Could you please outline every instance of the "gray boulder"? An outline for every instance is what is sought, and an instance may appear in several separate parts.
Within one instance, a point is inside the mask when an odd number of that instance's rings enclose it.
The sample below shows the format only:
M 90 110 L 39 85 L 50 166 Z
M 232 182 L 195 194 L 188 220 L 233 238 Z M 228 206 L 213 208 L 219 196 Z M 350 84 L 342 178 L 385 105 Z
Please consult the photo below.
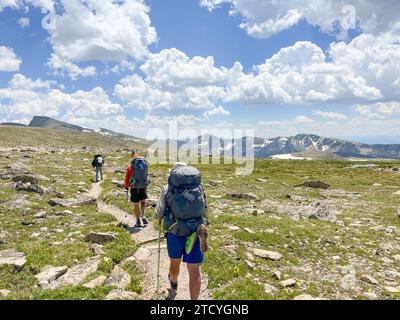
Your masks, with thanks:
M 64 274 L 50 284 L 49 287 L 52 289 L 60 287 L 69 286 L 76 286 L 80 284 L 87 276 L 97 271 L 100 261 L 98 257 L 94 257 L 83 263 L 79 264 L 71 268 Z
M 82 195 L 77 198 L 59 199 L 52 199 L 49 201 L 49 205 L 54 206 L 59 206 L 63 207 L 72 208 L 81 206 L 88 205 L 96 204 L 97 202 L 96 198 L 86 195 Z
M 112 291 L 106 296 L 107 301 L 108 300 L 137 300 L 138 298 L 138 294 L 132 292 L 126 291 L 124 291 L 120 289 L 116 289 Z
M 261 258 L 276 261 L 281 260 L 283 257 L 280 253 L 272 251 L 270 251 L 259 249 L 253 249 L 253 254 L 258 257 Z
M 113 286 L 120 289 L 124 289 L 130 284 L 131 280 L 131 276 L 119 266 L 117 264 L 113 270 L 110 276 L 106 279 L 105 284 L 108 285 Z
M 53 282 L 68 271 L 68 267 L 65 266 L 61 267 L 56 267 L 48 266 L 43 269 L 43 271 L 35 276 L 37 278 L 39 287 L 43 289 L 46 289 L 51 288 Z
M 225 196 L 229 198 L 239 199 L 243 199 L 258 200 L 258 197 L 256 195 L 252 194 L 242 194 L 230 193 Z
M 331 187 L 330 185 L 321 181 L 307 181 L 302 184 L 297 186 L 298 187 L 302 186 L 310 188 L 321 189 L 327 190 L 328 189 Z
M 88 242 L 100 244 L 111 242 L 116 239 L 116 235 L 115 234 L 107 233 L 94 232 L 90 232 L 85 238 L 85 241 Z
M 37 204 L 28 200 L 27 201 L 28 196 L 24 194 L 18 194 L 8 201 L 0 204 L 2 207 L 13 210 L 14 209 L 18 209 L 24 207 L 33 206 Z
M 13 249 L 10 249 L 6 250 L 0 251 L 0 265 L 9 265 L 15 267 L 18 271 L 22 269 L 26 263 L 26 256 L 25 254 L 21 252 L 17 252 L 17 251 Z

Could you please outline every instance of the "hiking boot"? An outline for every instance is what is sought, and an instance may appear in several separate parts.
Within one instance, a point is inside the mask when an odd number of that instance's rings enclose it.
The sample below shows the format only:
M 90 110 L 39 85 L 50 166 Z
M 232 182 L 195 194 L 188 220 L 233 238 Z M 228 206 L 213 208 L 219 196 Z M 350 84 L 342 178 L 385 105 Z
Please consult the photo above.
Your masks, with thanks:
M 198 226 L 198 230 L 197 231 L 200 243 L 201 252 L 203 252 L 203 253 L 208 251 L 208 246 L 207 241 L 208 235 L 208 231 L 207 227 L 203 224 L 202 224 Z
M 138 219 L 134 227 L 135 228 L 141 228 L 141 224 L 140 219 Z
M 143 225 L 146 226 L 149 224 L 147 219 L 145 218 L 143 218 L 142 221 Z
M 130 226 L 126 223 L 124 222 L 119 222 L 116 226 L 118 228 L 122 228 L 126 229 Z

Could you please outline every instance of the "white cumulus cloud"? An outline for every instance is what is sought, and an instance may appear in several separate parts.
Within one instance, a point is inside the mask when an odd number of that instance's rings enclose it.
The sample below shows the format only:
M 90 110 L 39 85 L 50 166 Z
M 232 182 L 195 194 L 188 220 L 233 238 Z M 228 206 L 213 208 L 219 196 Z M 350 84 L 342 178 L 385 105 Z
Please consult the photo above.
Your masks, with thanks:
M 12 48 L 9 48 L 4 46 L 0 46 L 0 72 L 3 71 L 9 72 L 18 71 L 22 62 L 22 60 L 17 57 Z
M 327 112 L 319 110 L 317 110 L 312 113 L 316 116 L 321 117 L 325 119 L 334 120 L 346 120 L 347 118 L 347 116 L 341 113 L 335 112 Z
M 107 0 L 59 0 L 63 7 L 63 13 L 55 16 L 54 28 L 49 28 L 51 44 L 54 52 L 49 61 L 50 67 L 58 69 L 63 67 L 72 77 L 93 75 L 93 70 L 77 68 L 73 64 L 90 61 L 110 61 L 119 63 L 130 59 L 143 60 L 148 54 L 148 46 L 156 41 L 156 30 L 152 26 L 148 15 L 149 9 L 142 0 L 119 1 Z
M 17 22 L 22 28 L 24 28 L 30 26 L 30 19 L 27 17 L 24 17 L 20 18 Z
M 323 33 L 336 34 L 342 37 L 346 35 L 349 29 L 361 28 L 363 32 L 376 34 L 387 31 L 400 19 L 400 1 L 386 0 L 379 1 L 371 0 L 296 0 L 290 1 L 268 0 L 200 0 L 200 5 L 207 8 L 208 10 L 212 10 L 224 3 L 230 3 L 231 8 L 230 13 L 233 15 L 238 15 L 242 17 L 244 21 L 239 26 L 246 30 L 248 34 L 254 37 L 263 38 L 269 37 L 283 30 L 291 28 L 302 20 L 306 21 L 312 25 L 318 26 Z

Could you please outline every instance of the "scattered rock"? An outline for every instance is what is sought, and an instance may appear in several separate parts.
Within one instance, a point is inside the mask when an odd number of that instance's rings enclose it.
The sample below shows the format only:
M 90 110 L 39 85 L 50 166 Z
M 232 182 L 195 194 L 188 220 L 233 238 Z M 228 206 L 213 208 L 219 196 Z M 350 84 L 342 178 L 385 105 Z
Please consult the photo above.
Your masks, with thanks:
M 111 183 L 116 185 L 120 188 L 125 188 L 125 184 L 124 181 L 120 181 L 120 180 L 113 179 L 111 182 Z
M 0 245 L 4 245 L 7 244 L 7 239 L 5 238 L 9 237 L 9 233 L 5 231 L 0 231 Z
M 376 279 L 371 276 L 366 275 L 362 275 L 360 279 L 365 282 L 372 285 L 378 285 L 379 283 Z
M 350 265 L 348 266 L 346 266 L 342 267 L 342 274 L 345 274 L 341 281 L 341 288 L 345 290 L 354 290 L 356 287 L 356 281 L 357 283 L 356 276 L 356 272 L 354 266 Z
M 363 296 L 369 299 L 374 300 L 378 299 L 378 295 L 374 292 L 370 291 L 371 292 L 367 292 L 363 293 Z
M 232 256 L 235 256 L 236 254 L 237 246 L 235 245 L 228 245 L 221 247 L 221 250 L 225 251 L 227 253 Z
M 57 279 L 68 271 L 68 267 L 64 266 L 62 267 L 58 267 L 46 266 L 43 271 L 35 276 L 37 278 L 39 287 L 43 289 L 46 289 L 51 288 L 51 284 Z
M 6 250 L 0 251 L 0 265 L 10 265 L 14 267 L 18 270 L 21 270 L 24 266 L 26 262 L 26 256 L 25 254 L 21 252 L 17 252 L 17 251 L 13 249 L 10 249 Z
M 400 255 L 396 255 L 392 256 L 392 258 L 396 261 L 400 261 Z
M 264 183 L 268 182 L 268 179 L 260 178 L 255 180 L 258 182 Z
M 303 213 L 303 216 L 310 219 L 316 219 L 326 221 L 335 222 L 336 220 L 336 215 L 326 202 L 320 201 L 316 201 L 309 206 L 311 210 L 307 212 Z
M 246 260 L 245 259 L 245 263 L 249 269 L 253 269 L 251 270 L 255 269 L 255 264 L 253 262 Z
M 244 231 L 250 234 L 255 234 L 255 232 L 249 228 L 244 228 Z
M 91 248 L 92 252 L 99 256 L 103 255 L 104 253 L 103 249 L 102 251 L 103 246 L 96 243 L 91 246 Z
M 85 238 L 84 240 L 87 242 L 90 242 L 100 244 L 104 243 L 111 242 L 116 239 L 116 235 L 115 234 L 107 233 L 94 232 L 90 232 Z
M 69 210 L 63 210 L 65 211 L 58 212 L 54 215 L 58 216 L 68 216 L 73 214 L 73 212 Z
M 393 260 L 387 257 L 383 257 L 382 256 L 381 261 L 386 264 L 390 264 L 394 262 Z
M 255 259 L 254 255 L 249 252 L 246 252 L 245 255 L 247 260 L 252 261 L 256 260 Z
M 292 279 L 288 279 L 283 281 L 282 282 L 281 280 L 280 285 L 285 288 L 289 287 L 293 287 L 296 286 L 297 283 L 296 280 Z
M 400 219 L 400 208 L 397 209 L 397 214 Z
M 19 182 L 17 182 L 14 187 L 15 190 L 18 191 L 22 191 L 36 193 L 43 195 L 45 192 L 45 190 L 41 187 L 38 185 L 32 184 L 29 182 L 25 183 Z
M 119 266 L 116 266 L 113 270 L 110 276 L 106 279 L 105 284 L 108 285 L 116 287 L 120 289 L 124 289 L 130 284 L 131 280 L 131 276 Z
M 280 253 L 276 252 L 259 249 L 254 249 L 253 252 L 255 256 L 265 259 L 267 259 L 275 261 L 281 260 L 283 257 Z
M 121 190 L 112 190 L 110 191 L 105 194 L 104 193 L 104 197 L 105 199 L 112 198 L 121 198 L 126 196 L 126 192 L 125 192 Z
M 81 206 L 88 205 L 96 204 L 97 202 L 96 198 L 89 196 L 85 195 L 81 195 L 81 196 L 75 199 L 71 198 L 67 199 L 52 199 L 49 201 L 49 205 L 54 206 L 68 207 L 72 207 L 72 208 Z
M 234 232 L 237 231 L 241 230 L 239 227 L 235 226 L 228 226 L 228 228 L 229 230 Z
M 398 191 L 393 193 L 392 195 L 396 196 L 400 196 L 400 190 Z
M 245 199 L 258 200 L 258 197 L 256 195 L 252 194 L 242 194 L 230 193 L 232 194 L 228 194 L 225 196 L 229 198 L 240 199 Z
M 10 295 L 11 293 L 11 291 L 9 290 L 4 289 L 0 290 L 0 297 L 6 297 Z
M 13 177 L 12 180 L 13 182 L 20 183 L 24 184 L 29 183 L 33 185 L 37 185 L 39 184 L 39 180 L 37 176 L 29 174 L 21 174 Z
M 210 195 L 210 198 L 215 199 L 220 199 L 223 197 L 219 195 Z
M 103 286 L 105 284 L 107 277 L 105 276 L 99 276 L 99 277 L 83 285 L 85 287 L 91 289 L 93 289 L 97 287 Z
M 301 218 L 308 219 L 315 219 L 332 222 L 332 223 L 336 222 L 337 216 L 336 218 L 337 211 L 332 209 L 327 203 L 323 201 L 318 200 L 307 206 L 302 205 L 298 206 L 291 206 L 283 205 L 278 207 L 278 213 L 285 214 L 297 219 Z
M 107 300 L 137 300 L 138 298 L 138 294 L 131 292 L 125 291 L 118 289 L 111 291 L 106 297 Z
M 273 276 L 273 278 L 279 281 L 280 279 L 281 281 L 281 271 L 275 271 L 272 276 Z
M 138 266 L 143 270 L 146 269 L 148 263 L 150 258 L 151 254 L 150 250 L 142 247 L 138 249 L 133 256 L 125 260 L 128 261 L 135 261 Z
M 302 294 L 297 296 L 292 300 L 307 301 L 316 300 L 320 300 L 318 298 L 314 298 L 314 297 L 308 294 Z
M 400 293 L 400 287 L 385 286 L 384 288 L 390 293 Z
M 272 294 L 278 291 L 279 290 L 275 287 L 269 284 L 265 283 L 264 286 L 264 292 L 268 294 Z
M 46 211 L 42 211 L 34 215 L 34 218 L 39 219 L 46 219 L 47 217 L 47 213 Z
M 97 271 L 100 261 L 97 257 L 93 257 L 84 263 L 76 265 L 68 270 L 65 274 L 61 276 L 56 280 L 51 283 L 50 288 L 52 289 L 65 286 L 76 286 L 80 284 L 87 276 Z
M 27 200 L 28 196 L 24 194 L 20 194 L 16 195 L 10 200 L 1 204 L 1 206 L 11 210 L 16 209 L 18 209 L 24 207 L 33 206 L 37 204 L 38 203 L 32 202 Z
M 330 188 L 331 186 L 328 184 L 321 181 L 307 181 L 302 184 L 295 187 L 305 186 L 304 187 L 319 189 L 323 189 L 326 190 Z

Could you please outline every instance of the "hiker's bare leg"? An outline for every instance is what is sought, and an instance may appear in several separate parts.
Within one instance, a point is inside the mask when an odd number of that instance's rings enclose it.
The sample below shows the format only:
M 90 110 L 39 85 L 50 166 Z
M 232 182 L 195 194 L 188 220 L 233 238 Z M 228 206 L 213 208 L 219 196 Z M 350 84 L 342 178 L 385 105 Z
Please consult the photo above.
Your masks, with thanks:
M 134 203 L 134 211 L 136 219 L 139 219 L 141 215 L 140 208 L 140 203 Z
M 171 259 L 170 268 L 169 272 L 170 278 L 173 283 L 178 283 L 178 279 L 180 271 L 181 259 Z
M 142 200 L 144 201 L 141 201 L 141 214 L 142 218 L 145 217 L 146 205 L 146 200 Z
M 187 266 L 189 275 L 189 288 L 192 301 L 193 300 L 198 300 L 200 294 L 201 284 L 200 264 L 189 264 L 188 262 Z

